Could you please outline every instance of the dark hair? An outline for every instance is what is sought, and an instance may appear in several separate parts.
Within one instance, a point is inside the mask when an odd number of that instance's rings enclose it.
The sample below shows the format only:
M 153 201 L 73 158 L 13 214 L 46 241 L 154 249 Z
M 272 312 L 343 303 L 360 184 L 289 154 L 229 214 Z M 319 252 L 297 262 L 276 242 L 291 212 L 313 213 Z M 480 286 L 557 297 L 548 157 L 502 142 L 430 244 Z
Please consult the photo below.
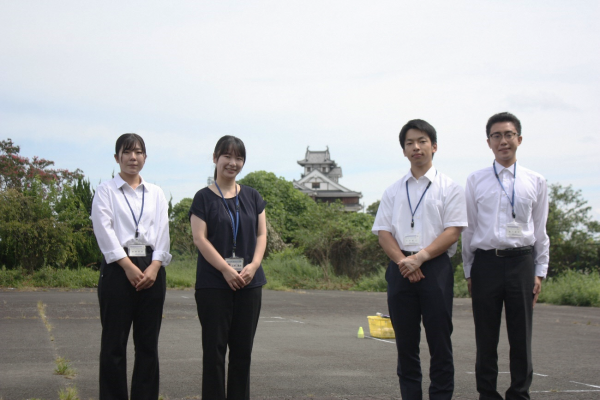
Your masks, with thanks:
M 118 138 L 116 142 L 115 149 L 115 155 L 118 156 L 120 151 L 131 150 L 135 148 L 136 144 L 140 144 L 139 145 L 145 157 L 146 155 L 146 150 L 144 141 L 142 137 L 137 134 L 133 133 L 125 133 Z
M 502 112 L 494 115 L 490 117 L 486 125 L 486 134 L 489 139 L 491 128 L 494 124 L 504 122 L 511 122 L 515 127 L 519 136 L 521 135 L 521 124 L 518 118 L 514 115 L 508 112 Z
M 215 159 L 219 160 L 218 159 L 221 155 L 226 154 L 232 154 L 236 156 L 242 157 L 245 164 L 246 158 L 246 152 L 244 144 L 242 140 L 234 136 L 227 135 L 220 138 L 217 143 L 215 147 L 213 155 Z M 217 170 L 215 166 L 214 179 L 217 180 Z
M 411 129 L 419 130 L 427 134 L 432 144 L 432 145 L 437 143 L 437 134 L 435 129 L 432 125 L 425 121 L 420 119 L 415 119 L 407 122 L 402 128 L 400 132 L 399 137 L 400 144 L 403 150 L 405 149 L 406 133 Z

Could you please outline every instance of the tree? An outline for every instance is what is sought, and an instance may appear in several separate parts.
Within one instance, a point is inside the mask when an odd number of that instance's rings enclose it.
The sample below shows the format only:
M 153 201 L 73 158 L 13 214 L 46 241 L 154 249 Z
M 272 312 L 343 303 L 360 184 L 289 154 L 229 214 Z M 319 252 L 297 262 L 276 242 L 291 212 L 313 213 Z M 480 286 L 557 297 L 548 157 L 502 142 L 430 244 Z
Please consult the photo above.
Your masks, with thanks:
M 600 259 L 600 244 L 599 240 L 600 228 L 600 223 L 591 217 L 591 208 L 583 198 L 580 190 L 574 190 L 571 185 L 565 187 L 559 184 L 552 184 L 549 188 L 549 213 L 546 227 L 550 242 L 550 258 L 549 275 L 555 275 L 561 273 L 568 269 L 574 269 L 588 272 L 599 269 Z
M 294 188 L 293 184 L 283 178 L 278 178 L 274 173 L 263 171 L 251 172 L 238 182 L 253 188 L 258 191 L 267 203 L 266 208 L 267 219 L 275 230 L 280 234 L 284 242 L 289 243 L 292 241 L 295 232 L 298 228 L 298 219 L 301 215 L 314 208 L 316 204 L 311 198 L 298 190 Z
M 0 141 L 0 263 L 10 268 L 21 266 L 31 270 L 47 265 L 62 267 L 77 267 L 83 265 L 96 265 L 101 256 L 92 229 L 90 215 L 93 192 L 88 181 L 83 180 L 83 172 L 78 169 L 73 172 L 67 170 L 50 168 L 55 162 L 36 157 L 31 160 L 19 155 L 20 147 L 15 145 L 11 139 Z
M 367 207 L 366 212 L 368 214 L 373 216 L 374 217 L 376 216 L 378 209 L 380 205 L 380 200 L 378 200 L 376 201 Z
M 30 187 L 34 181 L 38 181 L 44 186 L 52 184 L 59 188 L 64 183 L 72 183 L 83 176 L 82 170 L 78 169 L 72 172 L 65 169 L 54 169 L 49 167 L 54 165 L 54 162 L 36 156 L 31 160 L 26 157 L 19 156 L 20 147 L 15 145 L 9 137 L 9 139 L 0 141 L 0 190 L 13 189 L 20 191 Z

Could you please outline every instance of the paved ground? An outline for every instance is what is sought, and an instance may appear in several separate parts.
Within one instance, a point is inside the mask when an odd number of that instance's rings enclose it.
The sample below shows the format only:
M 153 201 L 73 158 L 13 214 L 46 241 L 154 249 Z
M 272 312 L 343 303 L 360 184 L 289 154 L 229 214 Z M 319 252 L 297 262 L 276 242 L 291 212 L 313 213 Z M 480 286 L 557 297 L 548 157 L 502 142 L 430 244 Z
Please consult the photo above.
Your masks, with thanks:
M 388 399 L 400 397 L 395 369 L 395 345 L 393 340 L 357 339 L 356 335 L 359 325 L 369 334 L 366 316 L 387 310 L 385 293 L 373 293 L 318 291 L 277 292 L 264 291 L 262 315 L 257 334 L 253 356 L 252 385 L 251 394 L 254 399 Z M 0 394 L 1 400 L 57 399 L 59 390 L 71 385 L 76 386 L 82 400 L 97 398 L 97 378 L 100 328 L 96 291 L 47 291 L 25 292 L 2 290 L 0 296 Z M 543 305 L 536 306 L 534 317 L 534 363 L 535 375 L 532 390 L 532 399 L 600 399 L 600 309 Z M 165 399 L 200 399 L 201 361 L 200 325 L 196 316 L 193 291 L 168 290 L 160 342 L 161 364 L 161 392 Z M 474 362 L 474 332 L 469 299 L 454 299 L 454 345 L 456 376 L 455 399 L 475 399 Z M 509 385 L 507 339 L 503 334 L 500 346 L 501 353 L 499 387 L 505 390 Z M 67 357 L 78 373 L 73 380 L 53 374 L 55 356 Z M 43 302 L 48 321 L 52 328 L 48 331 L 38 311 L 38 302 Z M 428 350 L 423 338 L 421 350 L 424 371 L 428 370 Z

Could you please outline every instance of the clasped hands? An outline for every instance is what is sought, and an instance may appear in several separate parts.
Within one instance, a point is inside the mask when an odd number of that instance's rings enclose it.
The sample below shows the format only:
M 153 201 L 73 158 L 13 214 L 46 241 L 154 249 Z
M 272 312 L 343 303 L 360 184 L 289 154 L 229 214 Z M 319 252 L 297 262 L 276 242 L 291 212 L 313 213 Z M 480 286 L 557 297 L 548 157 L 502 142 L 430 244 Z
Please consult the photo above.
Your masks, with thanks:
M 254 277 L 255 273 L 258 268 L 254 263 L 250 263 L 245 266 L 242 271 L 238 272 L 230 266 L 223 271 L 222 272 L 224 277 L 230 288 L 234 291 L 241 289 L 250 283 Z
M 422 272 L 420 268 L 422 264 L 431 258 L 428 252 L 423 249 L 416 254 L 406 257 L 398 262 L 399 270 L 404 278 L 408 278 L 411 283 L 414 283 L 419 281 L 425 277 Z

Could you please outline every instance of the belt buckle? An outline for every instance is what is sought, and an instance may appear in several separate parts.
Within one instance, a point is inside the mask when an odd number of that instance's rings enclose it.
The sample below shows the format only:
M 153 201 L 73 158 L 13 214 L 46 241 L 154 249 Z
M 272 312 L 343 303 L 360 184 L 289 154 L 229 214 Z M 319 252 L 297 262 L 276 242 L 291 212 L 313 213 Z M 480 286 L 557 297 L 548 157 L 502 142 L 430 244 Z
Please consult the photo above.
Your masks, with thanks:
M 506 257 L 503 255 L 498 254 L 498 250 L 500 249 L 495 249 L 495 255 L 498 257 Z

